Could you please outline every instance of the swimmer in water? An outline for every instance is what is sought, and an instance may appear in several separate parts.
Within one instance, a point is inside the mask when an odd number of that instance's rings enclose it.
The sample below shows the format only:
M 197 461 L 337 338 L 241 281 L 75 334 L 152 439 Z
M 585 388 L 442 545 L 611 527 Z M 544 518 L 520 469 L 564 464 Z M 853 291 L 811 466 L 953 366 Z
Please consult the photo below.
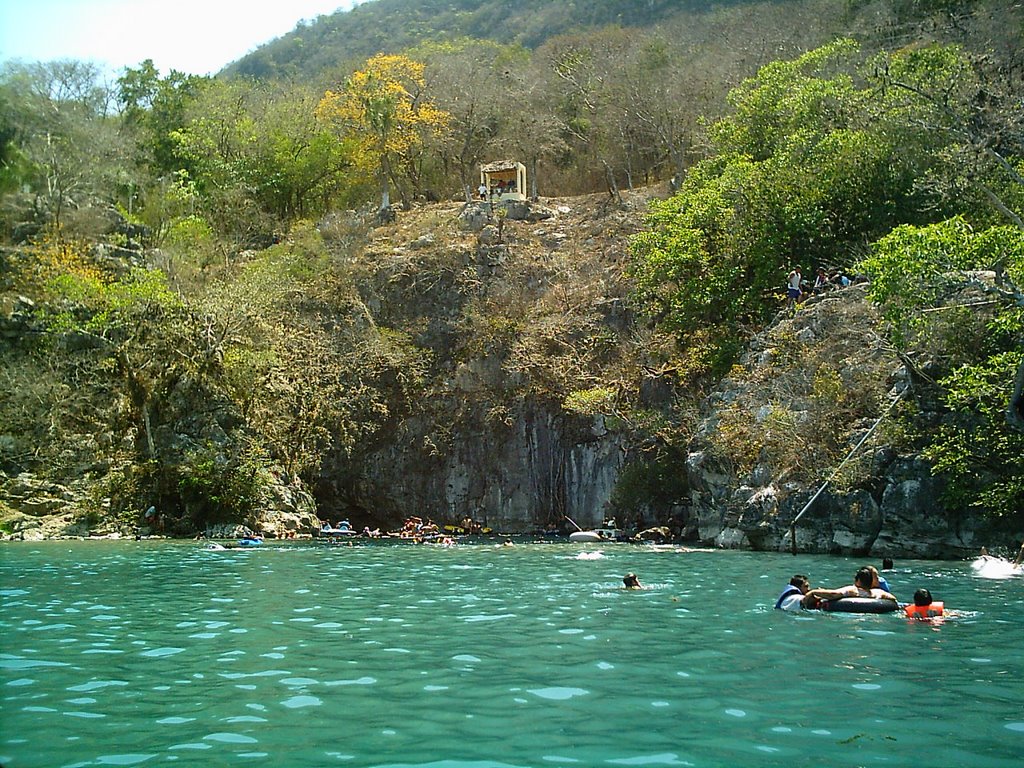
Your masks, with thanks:
M 915 591 L 913 598 L 913 603 L 904 607 L 905 613 L 908 618 L 923 619 L 927 619 L 944 616 L 944 604 L 941 602 L 934 601 L 929 590 L 923 588 Z
M 897 598 L 886 590 L 872 586 L 876 577 L 876 572 L 870 567 L 863 567 L 856 572 L 854 584 L 837 589 L 813 589 L 806 592 L 806 597 L 821 600 L 836 600 L 846 597 L 856 597 L 887 600 L 896 602 Z
M 635 573 L 628 573 L 623 578 L 624 588 L 629 589 L 643 589 L 643 587 Z

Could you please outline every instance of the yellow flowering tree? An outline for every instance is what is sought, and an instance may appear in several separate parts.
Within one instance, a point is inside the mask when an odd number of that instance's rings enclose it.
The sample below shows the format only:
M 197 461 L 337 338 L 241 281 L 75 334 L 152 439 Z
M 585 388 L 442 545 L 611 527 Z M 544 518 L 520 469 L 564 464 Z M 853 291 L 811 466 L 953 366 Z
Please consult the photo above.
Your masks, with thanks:
M 421 146 L 429 134 L 442 132 L 448 124 L 449 114 L 434 106 L 425 96 L 424 65 L 405 56 L 380 54 L 367 60 L 365 68 L 354 73 L 339 92 L 327 91 L 317 109 L 318 116 L 335 124 L 357 137 L 361 145 L 359 161 L 378 176 L 381 192 L 380 221 L 385 221 L 391 218 L 389 185 L 394 181 L 395 159 L 407 156 Z

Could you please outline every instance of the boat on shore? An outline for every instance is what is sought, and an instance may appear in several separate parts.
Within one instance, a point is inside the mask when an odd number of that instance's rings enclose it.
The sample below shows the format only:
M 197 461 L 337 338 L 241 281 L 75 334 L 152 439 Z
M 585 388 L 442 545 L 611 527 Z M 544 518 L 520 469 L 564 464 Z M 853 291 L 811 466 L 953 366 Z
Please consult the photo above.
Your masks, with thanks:
M 614 520 L 606 520 L 602 526 L 592 529 L 584 529 L 569 517 L 565 518 L 578 529 L 569 535 L 569 540 L 573 542 L 586 543 L 593 543 L 616 542 L 632 541 L 634 539 L 625 531 L 618 528 Z
M 317 533 L 321 538 L 340 538 L 354 536 L 359 534 L 351 525 L 347 519 L 341 521 L 334 526 L 329 523 L 324 523 Z
M 620 529 L 603 527 L 594 529 L 575 531 L 569 535 L 569 540 L 573 542 L 588 543 L 630 541 L 630 536 Z

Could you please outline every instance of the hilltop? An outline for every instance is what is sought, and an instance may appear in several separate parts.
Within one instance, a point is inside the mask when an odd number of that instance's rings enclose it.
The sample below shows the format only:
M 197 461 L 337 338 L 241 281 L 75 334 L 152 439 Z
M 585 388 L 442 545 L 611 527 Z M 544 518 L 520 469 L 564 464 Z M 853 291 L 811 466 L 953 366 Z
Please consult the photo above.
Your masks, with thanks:
M 751 4 L 750 0 L 727 0 L 715 3 L 701 0 L 596 0 L 585 3 L 532 0 L 510 3 L 492 0 L 372 0 L 349 10 L 321 16 L 315 20 L 301 24 L 292 32 L 262 46 L 225 69 L 224 74 L 266 79 L 316 76 L 382 52 L 397 53 L 429 41 L 469 38 L 493 41 L 500 44 L 535 48 L 552 38 L 566 33 L 587 32 L 609 25 L 644 28 L 669 20 L 682 19 L 717 8 Z

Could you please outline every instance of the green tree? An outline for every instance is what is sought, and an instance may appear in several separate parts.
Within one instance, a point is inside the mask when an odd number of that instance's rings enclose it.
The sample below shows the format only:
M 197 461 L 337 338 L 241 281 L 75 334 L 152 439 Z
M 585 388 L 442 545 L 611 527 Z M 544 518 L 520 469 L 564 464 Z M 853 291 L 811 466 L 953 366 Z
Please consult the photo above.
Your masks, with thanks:
M 345 142 L 314 116 L 317 99 L 310 90 L 299 86 L 260 86 L 240 81 L 217 82 L 208 86 L 193 105 L 188 122 L 173 134 L 179 154 L 186 159 L 203 202 L 205 216 L 223 232 L 244 232 L 262 228 L 259 222 L 238 214 L 254 208 L 275 221 L 270 227 L 281 227 L 284 222 L 325 213 L 332 204 L 351 204 L 367 193 L 353 167 L 354 142 Z M 240 197 L 246 204 L 238 205 Z
M 683 337 L 701 363 L 693 368 L 698 372 L 722 372 L 730 362 L 746 327 L 761 322 L 777 304 L 776 292 L 791 264 L 852 266 L 866 245 L 901 223 L 922 224 L 951 213 L 940 198 L 916 182 L 923 169 L 943 167 L 937 157 L 945 145 L 918 127 L 921 110 L 907 110 L 883 123 L 875 122 L 880 96 L 874 87 L 857 79 L 859 54 L 851 41 L 839 41 L 789 61 L 771 63 L 729 94 L 733 113 L 710 127 L 713 156 L 693 167 L 676 196 L 653 207 L 649 230 L 634 239 L 634 268 L 640 299 L 660 321 Z M 931 74 L 956 79 L 956 69 Z
M 928 161 L 916 170 L 920 185 L 959 210 L 969 207 L 989 221 L 1007 221 L 1024 229 L 1024 220 L 1024 112 L 1020 108 L 1020 85 L 1007 76 L 1007 64 L 995 58 L 971 56 L 960 46 L 933 44 L 877 55 L 871 64 L 878 90 L 870 106 L 880 129 L 900 137 L 901 142 L 925 143 L 929 146 Z
M 1024 281 L 1024 230 L 1006 225 L 975 230 L 960 218 L 922 227 L 901 226 L 879 241 L 861 265 L 871 279 L 869 293 L 892 325 L 896 340 L 908 361 L 924 360 L 944 372 L 935 385 L 948 412 L 936 429 L 928 429 L 924 453 L 933 463 L 934 471 L 947 479 L 948 503 L 955 509 L 975 508 L 990 517 L 1005 518 L 1019 524 L 1024 503 L 1024 433 L 1013 429 L 1006 417 L 1015 373 L 1024 362 L 1024 311 L 1020 304 L 1020 292 L 992 286 L 983 297 L 959 301 L 960 289 L 972 274 L 999 262 L 1007 265 L 1007 280 L 1012 287 Z
M 174 134 L 186 126 L 193 104 L 214 81 L 207 77 L 187 74 L 174 70 L 162 78 L 151 60 L 147 59 L 136 68 L 126 67 L 118 79 L 118 101 L 128 128 L 138 132 L 140 144 L 148 154 L 154 176 L 158 177 L 189 168 L 188 159 L 180 153 Z

